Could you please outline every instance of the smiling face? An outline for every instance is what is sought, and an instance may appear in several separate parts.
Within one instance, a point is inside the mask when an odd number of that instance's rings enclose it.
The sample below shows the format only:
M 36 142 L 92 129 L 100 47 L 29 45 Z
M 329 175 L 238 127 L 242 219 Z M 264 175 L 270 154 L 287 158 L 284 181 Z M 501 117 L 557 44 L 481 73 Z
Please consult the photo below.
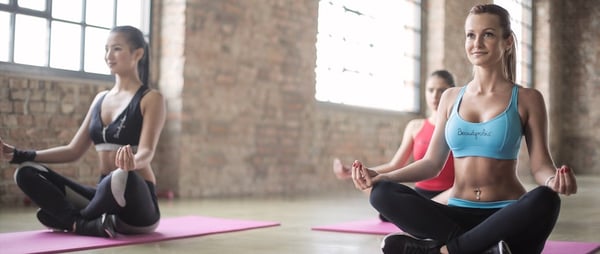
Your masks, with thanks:
M 465 33 L 466 37 L 465 42 L 465 48 L 469 61 L 476 66 L 489 66 L 502 65 L 503 56 L 507 50 L 509 50 L 512 45 L 512 36 L 506 36 L 506 31 L 504 31 L 500 25 L 499 17 L 496 15 L 485 13 L 479 14 L 470 14 L 467 18 L 465 24 Z
M 129 73 L 136 73 L 137 64 L 143 55 L 143 49 L 139 49 L 133 50 L 130 47 L 126 37 L 122 33 L 116 32 L 111 32 L 108 37 L 105 48 L 105 61 L 111 72 L 111 74 L 118 74 L 123 75 Z

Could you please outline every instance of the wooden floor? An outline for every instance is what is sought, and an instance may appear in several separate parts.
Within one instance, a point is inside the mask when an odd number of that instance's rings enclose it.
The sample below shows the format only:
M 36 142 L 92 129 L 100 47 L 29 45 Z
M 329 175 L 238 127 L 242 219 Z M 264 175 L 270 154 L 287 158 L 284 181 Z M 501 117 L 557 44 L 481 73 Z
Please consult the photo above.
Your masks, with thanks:
M 321 225 L 377 217 L 377 212 L 368 205 L 366 196 L 357 191 L 341 195 L 326 195 L 318 197 L 308 197 L 260 199 L 182 200 L 161 200 L 161 209 L 164 217 L 191 215 L 213 216 L 227 218 L 274 221 L 281 222 L 281 226 L 161 242 L 84 251 L 79 253 L 192 253 L 215 254 L 242 253 L 280 254 L 284 253 L 303 254 L 360 254 L 381 253 L 379 249 L 382 236 L 314 231 L 310 227 Z M 550 238 L 556 240 L 600 242 L 600 177 L 578 177 L 579 185 L 579 192 L 576 196 L 563 197 L 561 213 L 557 225 Z M 43 228 L 35 219 L 35 207 L 12 208 L 0 207 L 0 232 L 35 230 Z

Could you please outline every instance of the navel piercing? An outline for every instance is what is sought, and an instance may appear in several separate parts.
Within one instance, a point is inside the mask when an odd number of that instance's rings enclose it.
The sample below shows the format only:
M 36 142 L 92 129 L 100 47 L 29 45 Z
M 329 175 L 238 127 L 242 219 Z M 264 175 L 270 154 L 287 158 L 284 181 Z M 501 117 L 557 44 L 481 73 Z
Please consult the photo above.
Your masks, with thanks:
M 481 191 L 478 186 L 474 191 L 474 192 L 476 195 L 476 200 L 480 200 L 481 196 Z

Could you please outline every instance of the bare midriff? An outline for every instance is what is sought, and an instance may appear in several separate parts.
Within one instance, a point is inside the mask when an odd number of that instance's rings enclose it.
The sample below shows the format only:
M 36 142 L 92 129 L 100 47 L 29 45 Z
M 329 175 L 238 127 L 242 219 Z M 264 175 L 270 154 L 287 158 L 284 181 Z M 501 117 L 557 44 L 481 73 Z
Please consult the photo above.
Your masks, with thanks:
M 455 168 L 455 182 L 452 190 L 451 197 L 478 202 L 486 202 L 510 200 L 518 200 L 526 191 L 524 187 L 518 179 L 516 170 L 517 160 L 502 160 L 480 157 L 465 157 L 463 158 L 454 158 Z

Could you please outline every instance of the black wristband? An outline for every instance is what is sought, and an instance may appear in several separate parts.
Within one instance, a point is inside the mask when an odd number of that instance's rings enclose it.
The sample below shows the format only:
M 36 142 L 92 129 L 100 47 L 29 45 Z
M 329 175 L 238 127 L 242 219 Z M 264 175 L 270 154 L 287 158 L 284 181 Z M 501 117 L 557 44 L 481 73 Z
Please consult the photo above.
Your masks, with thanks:
M 15 164 L 19 164 L 28 161 L 34 161 L 34 160 L 36 156 L 36 151 L 34 150 L 19 150 L 15 148 L 14 148 L 12 160 L 8 163 Z

